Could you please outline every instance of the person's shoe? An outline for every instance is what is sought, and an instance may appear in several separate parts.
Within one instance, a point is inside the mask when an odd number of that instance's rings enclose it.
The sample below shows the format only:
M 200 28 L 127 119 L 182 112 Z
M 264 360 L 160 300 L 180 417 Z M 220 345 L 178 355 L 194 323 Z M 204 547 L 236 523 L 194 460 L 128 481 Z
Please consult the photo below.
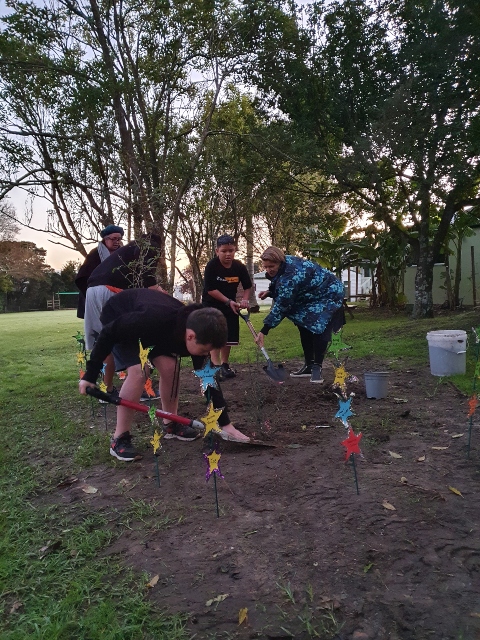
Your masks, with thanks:
M 155 391 L 155 395 L 151 396 L 144 390 L 140 398 L 140 402 L 147 402 L 152 400 L 156 400 L 160 398 L 160 395 L 158 391 L 159 390 Z
M 112 391 L 108 391 L 105 393 L 107 393 L 114 398 L 118 398 L 119 396 L 119 390 L 114 386 L 113 385 Z M 108 404 L 109 403 L 105 400 L 103 400 L 99 399 L 99 403 L 106 404 Z
M 111 437 L 110 448 L 110 454 L 119 460 L 124 461 L 132 461 L 141 459 L 142 455 L 138 454 L 134 449 L 130 432 L 125 432 L 116 438 Z
M 297 378 L 307 377 L 311 377 L 312 371 L 312 365 L 304 364 L 300 369 L 294 372 L 290 373 L 290 377 Z
M 194 441 L 202 435 L 197 430 L 192 427 L 188 425 L 183 425 L 171 422 L 163 427 L 164 439 L 177 439 L 183 441 Z
M 228 363 L 223 363 L 221 367 L 221 378 L 222 380 L 236 377 L 236 371 L 231 368 L 230 367 Z
M 312 367 L 310 382 L 320 384 L 324 382 L 324 380 L 322 376 L 322 369 L 321 365 L 315 364 Z
M 232 425 L 228 425 L 225 427 L 221 428 L 221 432 L 217 434 L 224 440 L 232 442 L 243 443 L 245 444 L 250 442 L 250 438 L 239 431 Z

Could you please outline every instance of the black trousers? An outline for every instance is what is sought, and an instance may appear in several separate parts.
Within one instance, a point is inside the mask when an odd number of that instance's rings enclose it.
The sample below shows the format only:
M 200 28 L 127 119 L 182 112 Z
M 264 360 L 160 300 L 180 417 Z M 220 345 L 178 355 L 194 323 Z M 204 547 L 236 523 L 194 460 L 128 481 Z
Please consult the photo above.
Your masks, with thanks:
M 306 365 L 315 363 L 322 365 L 326 351 L 331 340 L 332 332 L 336 333 L 342 328 L 345 323 L 345 315 L 343 307 L 335 312 L 322 334 L 315 334 L 308 330 L 297 325 L 300 334 L 300 338 L 304 355 Z

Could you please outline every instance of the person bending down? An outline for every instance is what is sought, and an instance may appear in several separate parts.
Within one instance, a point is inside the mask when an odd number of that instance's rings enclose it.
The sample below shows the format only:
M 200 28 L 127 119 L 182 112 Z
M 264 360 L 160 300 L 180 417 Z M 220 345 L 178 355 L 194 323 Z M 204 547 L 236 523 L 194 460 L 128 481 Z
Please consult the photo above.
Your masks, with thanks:
M 90 356 L 83 379 L 79 383 L 79 392 L 85 396 L 87 386 L 94 386 L 106 355 L 113 353 L 117 370 L 127 369 L 128 374 L 120 392 L 120 397 L 133 402 L 139 402 L 145 381 L 145 377 L 140 360 L 140 342 L 143 348 L 151 348 L 148 357 L 159 373 L 162 410 L 174 414 L 178 413 L 178 388 L 181 357 L 191 355 L 195 371 L 202 368 L 210 351 L 223 346 L 227 338 L 226 322 L 222 313 L 216 309 L 203 307 L 199 304 L 185 305 L 169 295 L 149 289 L 131 289 L 120 292 L 106 302 L 101 315 L 102 329 Z M 118 405 L 116 428 L 111 440 L 110 451 L 111 455 L 122 461 L 131 461 L 139 457 L 132 443 L 131 428 L 135 411 Z M 236 429 L 230 420 L 221 388 L 216 389 L 209 387 L 207 391 L 215 408 L 225 407 L 218 420 L 222 439 L 246 444 L 250 439 Z M 188 441 L 194 441 L 199 435 L 193 428 L 164 420 L 164 437 Z
M 324 357 L 333 332 L 337 333 L 345 323 L 345 316 L 343 306 L 343 285 L 332 272 L 311 261 L 295 256 L 285 255 L 280 248 L 271 246 L 266 249 L 260 257 L 270 283 L 269 290 L 260 294 L 259 298 L 273 297 L 273 304 L 269 313 L 265 318 L 262 329 L 257 335 L 256 341 L 259 347 L 264 347 L 264 337 L 286 317 L 290 319 L 298 328 L 305 359 L 305 364 L 301 369 L 290 374 L 294 378 L 309 377 L 312 383 L 323 383 L 322 368 Z

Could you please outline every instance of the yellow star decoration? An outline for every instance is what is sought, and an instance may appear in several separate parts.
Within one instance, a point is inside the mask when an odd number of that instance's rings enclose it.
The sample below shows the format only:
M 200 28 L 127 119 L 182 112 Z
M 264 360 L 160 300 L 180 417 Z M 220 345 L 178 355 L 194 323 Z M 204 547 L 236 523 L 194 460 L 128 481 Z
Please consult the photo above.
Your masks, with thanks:
M 208 411 L 207 415 L 200 419 L 205 425 L 204 439 L 210 431 L 217 433 L 221 432 L 217 422 L 219 417 L 223 411 L 223 408 L 215 410 L 213 406 L 213 402 L 210 402 L 208 406 Z
M 347 378 L 349 374 L 348 373 L 345 369 L 344 365 L 341 365 L 341 366 L 335 369 L 335 373 L 334 386 L 337 386 L 341 388 L 345 388 L 345 383 Z
M 153 436 L 154 437 L 150 440 L 150 444 L 153 446 L 153 450 L 154 456 L 161 447 L 161 442 L 160 442 L 162 435 L 156 429 Z
M 208 464 L 209 462 L 208 476 L 210 477 L 212 473 L 216 471 L 220 472 L 218 465 L 219 461 L 221 457 L 221 454 L 215 451 L 213 451 L 207 456 Z
M 77 355 L 77 364 L 81 366 L 82 365 L 85 363 L 86 357 L 85 359 L 85 354 L 81 352 L 79 352 L 75 355 Z
M 106 393 L 107 391 L 107 385 L 102 381 L 98 383 L 98 387 L 102 392 Z
M 147 365 L 148 356 L 150 352 L 154 347 L 153 346 L 145 348 L 144 349 L 140 340 L 139 341 L 139 355 L 142 371 L 144 370 L 146 363 Z

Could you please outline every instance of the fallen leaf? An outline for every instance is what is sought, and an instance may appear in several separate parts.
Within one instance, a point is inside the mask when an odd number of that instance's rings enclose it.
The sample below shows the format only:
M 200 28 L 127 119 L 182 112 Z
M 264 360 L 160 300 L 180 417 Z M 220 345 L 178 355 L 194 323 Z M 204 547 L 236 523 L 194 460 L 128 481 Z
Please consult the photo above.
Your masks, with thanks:
M 147 584 L 147 588 L 152 588 L 157 584 L 159 579 L 159 575 L 155 575 Z
M 19 601 L 15 601 L 12 606 L 10 610 L 10 614 L 16 613 L 19 609 L 23 607 L 23 603 Z
M 325 428 L 331 428 L 334 426 L 332 425 L 316 425 L 315 427 L 316 429 Z
M 430 447 L 434 450 L 445 450 L 449 448 L 447 447 L 442 447 L 432 446 L 434 447 Z
M 464 433 L 460 433 L 458 434 L 453 434 L 451 437 L 453 438 L 451 439 L 463 437 Z
M 404 484 L 408 483 L 407 478 L 403 476 L 400 478 L 400 482 Z
M 80 488 L 82 488 L 82 491 L 88 494 L 94 494 L 98 492 L 98 489 L 90 485 L 84 485 Z
M 480 613 L 476 612 L 472 612 L 468 615 L 470 615 L 470 617 L 480 618 Z
M 418 462 L 422 462 L 425 461 L 426 457 L 425 455 L 422 456 L 417 459 Z
M 461 492 L 457 489 L 451 486 L 449 486 L 448 489 L 455 494 L 461 496 L 462 498 L 464 497 Z
M 221 594 L 206 602 L 206 606 L 208 607 L 217 602 L 221 602 L 225 600 L 228 596 L 230 594 Z
M 393 401 L 396 403 L 407 403 L 408 401 L 407 399 L 395 398 L 393 398 Z
M 387 509 L 392 511 L 396 510 L 396 508 L 386 500 L 385 500 L 382 502 L 382 506 Z
M 368 563 L 370 564 L 365 565 L 363 571 L 365 572 L 363 573 L 367 573 L 373 566 L 373 563 Z
M 394 458 L 399 459 L 403 458 L 402 457 L 401 455 L 397 453 L 392 451 L 388 451 L 389 455 Z
M 306 425 L 302 425 L 301 427 L 302 431 L 306 431 L 307 428 Z
M 247 608 L 243 608 L 239 610 L 238 623 L 240 626 L 244 621 L 248 622 L 248 610 Z

